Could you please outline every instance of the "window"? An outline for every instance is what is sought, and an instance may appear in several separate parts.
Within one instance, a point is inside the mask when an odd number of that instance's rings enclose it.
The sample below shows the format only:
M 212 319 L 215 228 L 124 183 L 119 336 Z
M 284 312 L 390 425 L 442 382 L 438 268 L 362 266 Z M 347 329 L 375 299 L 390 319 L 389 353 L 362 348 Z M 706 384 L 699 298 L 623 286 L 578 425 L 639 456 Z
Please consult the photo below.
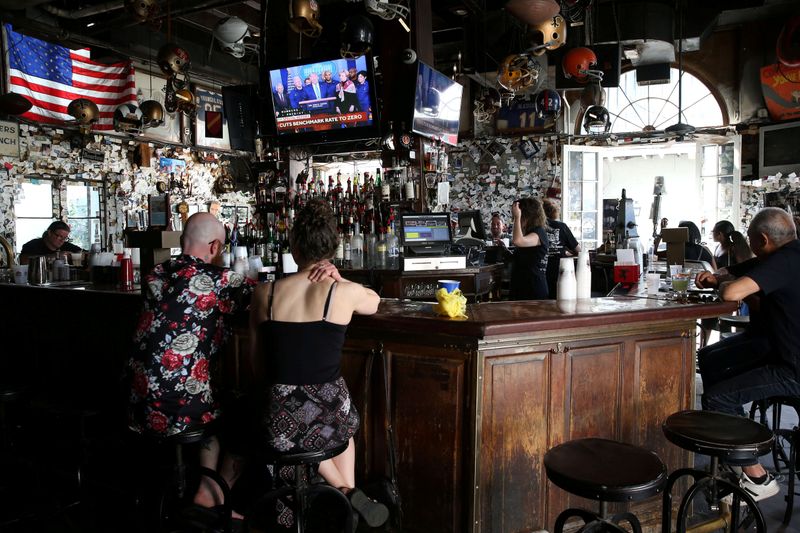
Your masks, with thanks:
M 70 239 L 75 245 L 88 250 L 93 242 L 102 243 L 104 217 L 102 186 L 101 182 L 27 178 L 22 184 L 22 195 L 15 207 L 16 221 L 16 230 L 15 241 L 19 250 L 28 241 L 42 236 L 52 221 L 58 218 L 60 213 L 64 213 L 71 228 Z
M 564 192 L 564 220 L 570 228 L 583 249 L 594 249 L 601 238 L 599 231 L 602 227 L 601 222 L 601 213 L 598 206 L 599 202 L 601 181 L 598 163 L 599 151 L 586 147 L 579 147 L 565 146 L 565 154 L 567 163 L 564 170 L 566 177 L 566 188 Z

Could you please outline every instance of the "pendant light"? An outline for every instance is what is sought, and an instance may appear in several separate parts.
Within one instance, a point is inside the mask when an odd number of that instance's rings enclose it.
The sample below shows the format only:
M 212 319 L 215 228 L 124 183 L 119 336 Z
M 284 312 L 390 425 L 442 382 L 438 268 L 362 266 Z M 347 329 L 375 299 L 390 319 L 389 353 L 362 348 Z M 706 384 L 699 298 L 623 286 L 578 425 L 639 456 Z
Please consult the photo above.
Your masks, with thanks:
M 666 133 L 677 135 L 680 140 L 686 135 L 695 131 L 694 127 L 688 124 L 682 123 L 682 78 L 683 74 L 682 63 L 682 56 L 684 24 L 684 2 L 680 3 L 679 23 L 679 39 L 678 62 L 679 77 L 678 82 L 678 122 L 664 129 Z

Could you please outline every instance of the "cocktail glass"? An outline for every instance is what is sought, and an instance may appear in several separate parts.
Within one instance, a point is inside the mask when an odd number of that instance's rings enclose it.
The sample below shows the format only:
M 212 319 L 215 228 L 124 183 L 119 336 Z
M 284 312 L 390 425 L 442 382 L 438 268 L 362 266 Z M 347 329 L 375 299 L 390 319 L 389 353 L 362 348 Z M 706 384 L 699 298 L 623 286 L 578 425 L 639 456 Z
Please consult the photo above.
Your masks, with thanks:
M 691 270 L 683 270 L 674 274 L 672 278 L 672 288 L 680 299 L 686 297 L 689 284 L 691 277 Z

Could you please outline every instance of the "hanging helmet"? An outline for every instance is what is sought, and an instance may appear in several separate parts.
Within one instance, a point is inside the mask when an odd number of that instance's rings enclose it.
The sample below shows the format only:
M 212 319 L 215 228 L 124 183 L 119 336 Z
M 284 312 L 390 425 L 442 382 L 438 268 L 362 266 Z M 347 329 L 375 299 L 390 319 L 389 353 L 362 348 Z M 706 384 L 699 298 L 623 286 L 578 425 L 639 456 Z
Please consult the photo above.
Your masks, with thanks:
M 589 134 L 603 134 L 608 132 L 611 126 L 609 113 L 607 109 L 600 105 L 595 105 L 588 108 L 584 114 L 583 123 L 585 131 Z
M 145 128 L 160 127 L 164 122 L 164 116 L 165 112 L 163 106 L 157 100 L 148 100 L 139 105 L 143 116 L 143 127 Z
M 134 102 L 128 102 L 118 106 L 114 112 L 113 123 L 115 131 L 119 132 L 135 134 L 141 132 L 143 121 L 143 117 L 141 109 Z
M 596 55 L 591 49 L 583 47 L 571 48 L 566 52 L 562 60 L 562 67 L 565 78 L 571 78 L 580 83 L 586 83 L 592 78 L 602 78 L 602 71 L 592 68 L 597 66 L 598 61 Z
M 506 57 L 501 64 L 497 77 L 497 81 L 500 86 L 510 91 L 517 92 L 530 87 L 538 81 L 541 70 L 541 65 L 531 56 L 524 54 L 513 54 Z
M 404 19 L 408 17 L 410 10 L 405 4 L 404 0 L 397 2 L 391 2 L 388 0 L 364 0 L 365 7 L 368 13 L 379 17 L 385 20 L 392 20 L 397 17 L 404 18 Z
M 322 31 L 322 27 L 319 21 L 320 17 L 319 7 L 316 0 L 291 0 L 289 16 L 289 25 L 295 32 L 300 33 L 313 38 L 319 37 Z
M 0 95 L 0 114 L 17 115 L 23 114 L 30 110 L 32 106 L 32 102 L 25 97 L 13 92 Z
M 162 72 L 166 75 L 182 74 L 188 72 L 190 65 L 190 61 L 189 54 L 183 48 L 171 43 L 167 43 L 160 48 L 157 55 L 157 63 Z
M 373 43 L 374 29 L 372 22 L 365 16 L 356 14 L 349 17 L 343 22 L 340 32 L 341 38 L 341 46 L 340 53 L 343 58 L 352 58 L 360 56 L 370 51 Z
M 231 16 L 221 20 L 216 26 L 213 32 L 214 36 L 220 43 L 224 51 L 236 58 L 242 58 L 245 54 L 245 50 L 244 39 L 250 36 L 249 25 L 240 18 L 235 16 Z
M 480 97 L 475 100 L 474 113 L 475 121 L 477 122 L 488 123 L 492 121 L 501 106 L 501 96 L 497 90 L 493 89 L 483 93 Z
M 781 31 L 777 40 L 776 52 L 779 62 L 788 67 L 800 67 L 800 16 L 794 16 L 785 23 Z
M 561 109 L 561 98 L 555 90 L 549 89 L 544 89 L 537 94 L 534 101 L 534 109 L 538 117 L 546 119 L 549 118 L 555 119 L 559 116 Z
M 85 125 L 91 124 L 97 121 L 100 117 L 100 113 L 96 104 L 91 100 L 84 98 L 79 98 L 71 101 L 67 109 L 67 113 L 75 119 L 78 124 Z
M 511 0 L 505 4 L 504 9 L 526 24 L 529 25 L 539 25 L 548 21 L 560 13 L 560 4 L 554 0 Z
M 562 46 L 566 40 L 567 33 L 565 19 L 559 15 L 557 15 L 543 23 L 532 27 L 530 33 L 532 46 L 531 51 L 533 54 L 538 56 L 543 54 L 548 50 L 554 50 Z
M 133 16 L 133 18 L 139 22 L 144 22 L 156 15 L 159 10 L 158 3 L 154 0 L 125 0 L 124 5 L 127 12 Z
M 190 114 L 196 111 L 196 106 L 195 95 L 187 89 L 183 88 L 175 92 L 177 103 L 177 110 L 183 113 Z

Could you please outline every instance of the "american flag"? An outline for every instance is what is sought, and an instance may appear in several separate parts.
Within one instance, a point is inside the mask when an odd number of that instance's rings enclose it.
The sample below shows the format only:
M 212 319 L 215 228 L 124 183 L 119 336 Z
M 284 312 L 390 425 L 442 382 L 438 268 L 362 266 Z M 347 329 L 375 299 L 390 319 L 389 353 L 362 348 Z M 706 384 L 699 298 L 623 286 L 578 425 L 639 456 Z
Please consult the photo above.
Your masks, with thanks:
M 77 98 L 89 98 L 99 107 L 100 120 L 92 128 L 96 130 L 113 130 L 113 114 L 119 104 L 136 101 L 134 70 L 130 61 L 107 65 L 90 60 L 90 49 L 73 50 L 14 32 L 9 24 L 4 24 L 5 48 L 8 52 L 7 88 L 25 97 L 33 103 L 33 107 L 21 117 L 39 122 L 52 123 L 63 123 L 74 119 L 66 111 L 70 102 Z

